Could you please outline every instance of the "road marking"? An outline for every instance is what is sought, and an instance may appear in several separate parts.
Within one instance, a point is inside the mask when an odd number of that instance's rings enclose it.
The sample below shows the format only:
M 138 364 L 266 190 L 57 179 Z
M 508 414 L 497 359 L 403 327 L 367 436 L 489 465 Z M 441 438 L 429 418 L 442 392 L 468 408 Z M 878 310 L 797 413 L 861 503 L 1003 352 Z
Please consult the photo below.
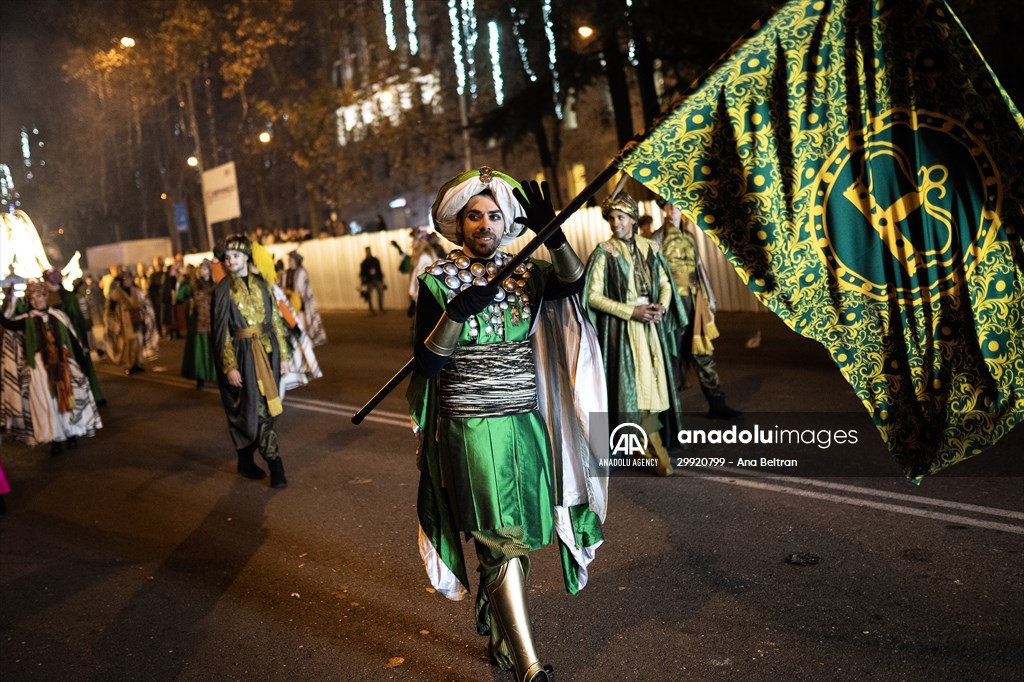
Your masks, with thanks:
M 359 410 L 361 406 L 356 406 L 295 396 L 293 390 L 285 394 L 284 407 L 292 408 L 350 418 Z M 163 372 L 148 371 L 143 373 L 132 375 L 133 379 L 179 388 L 195 389 L 195 381 L 178 376 L 169 375 Z M 365 420 L 404 428 L 411 429 L 411 422 L 408 414 L 384 410 L 378 408 L 366 416 Z M 102 373 L 115 376 L 126 377 L 122 371 L 106 368 L 97 368 Z M 216 385 L 209 385 L 200 390 L 205 392 L 218 393 Z
M 945 507 L 968 513 L 975 513 L 1009 518 L 1024 521 L 1024 513 L 976 505 L 882 490 L 809 478 L 792 476 L 780 476 L 753 470 L 746 470 L 734 467 L 695 467 L 707 472 L 720 474 L 727 473 L 734 475 L 776 481 L 786 484 L 795 484 L 822 488 L 830 490 L 884 498 L 939 507 Z
M 741 478 L 734 478 L 720 475 L 692 473 L 691 477 L 739 486 L 812 498 L 843 504 L 873 508 L 889 512 L 916 516 L 959 524 L 1024 535 L 1024 526 L 1020 526 L 958 515 L 848 496 L 802 489 Z M 942 503 L 946 501 L 929 498 L 914 498 L 914 501 L 929 504 Z M 1006 511 L 990 508 L 982 508 L 989 514 Z M 872 494 L 878 492 L 867 489 L 860 489 Z
M 696 467 L 688 475 L 698 478 L 772 492 L 788 494 L 902 514 L 1024 535 L 1023 526 L 862 498 L 857 496 L 875 497 L 926 506 L 952 509 L 956 511 L 1024 521 L 1024 513 L 927 497 L 923 497 L 815 479 L 778 476 L 755 471 L 747 471 L 731 467 L 711 468 Z M 309 398 L 298 397 L 288 392 L 284 405 L 307 411 L 349 418 L 362 407 Z M 403 413 L 376 409 L 367 416 L 365 420 L 406 429 L 411 429 L 410 417 Z M 146 372 L 133 378 L 181 388 L 194 388 L 194 381 L 157 372 Z M 102 368 L 103 373 L 124 377 L 123 373 L 112 369 Z M 820 492 L 794 486 L 816 487 L 835 492 Z M 216 392 L 216 387 L 206 386 L 203 391 Z M 697 469 L 710 472 L 706 474 L 696 473 Z M 767 483 L 761 481 L 776 481 L 786 483 Z

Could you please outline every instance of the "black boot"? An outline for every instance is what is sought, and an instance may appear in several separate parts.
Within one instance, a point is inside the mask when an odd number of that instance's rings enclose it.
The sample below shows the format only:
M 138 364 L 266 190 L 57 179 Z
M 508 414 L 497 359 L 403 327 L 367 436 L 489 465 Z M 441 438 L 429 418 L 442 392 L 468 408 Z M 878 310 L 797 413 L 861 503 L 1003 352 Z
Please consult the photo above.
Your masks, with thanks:
M 73 449 L 77 448 L 78 442 L 76 437 L 69 437 L 66 442 L 67 449 Z
M 254 457 L 255 447 L 251 446 L 237 451 L 238 459 L 237 472 L 244 477 L 256 480 L 261 480 L 266 477 L 266 472 L 254 463 Z
M 288 483 L 285 474 L 282 461 L 280 457 L 268 461 L 268 468 L 269 466 L 271 476 L 270 481 L 270 487 L 277 489 L 281 489 L 287 487 Z
M 53 457 L 61 454 L 63 447 L 62 443 L 58 441 L 51 442 L 50 453 Z
M 708 416 L 712 418 L 729 419 L 740 416 L 743 413 L 734 409 L 726 404 L 724 394 L 717 396 L 708 396 L 709 408 Z

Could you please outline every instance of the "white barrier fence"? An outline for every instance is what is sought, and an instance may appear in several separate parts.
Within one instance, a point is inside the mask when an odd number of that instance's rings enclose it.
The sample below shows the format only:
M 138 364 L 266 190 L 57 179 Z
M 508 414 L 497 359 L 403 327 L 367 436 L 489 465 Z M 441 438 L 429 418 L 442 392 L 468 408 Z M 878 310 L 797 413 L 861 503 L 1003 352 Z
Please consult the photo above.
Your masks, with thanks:
M 386 309 L 405 310 L 408 306 L 409 276 L 399 272 L 402 257 L 390 242 L 395 240 L 407 254 L 411 248 L 407 229 L 392 230 L 301 242 L 266 245 L 268 250 L 287 264 L 287 254 L 296 249 L 303 257 L 318 305 L 323 310 L 346 310 L 366 308 L 367 304 L 360 296 L 359 270 L 367 246 L 380 262 L 385 278 L 384 304 Z M 703 233 L 698 231 L 698 248 L 709 275 L 720 312 L 763 312 L 767 311 L 744 284 L 720 251 Z M 576 251 L 585 262 L 595 247 L 611 236 L 607 222 L 602 219 L 599 207 L 580 209 L 563 225 L 566 235 Z M 641 203 L 641 211 L 652 215 L 656 226 L 662 223 L 662 213 L 653 202 Z M 531 233 L 521 237 L 503 250 L 513 253 L 517 252 L 533 237 Z M 185 255 L 185 263 L 197 264 L 212 255 L 208 252 Z M 543 246 L 536 254 L 539 259 L 549 259 Z M 442 239 L 445 247 L 454 247 Z

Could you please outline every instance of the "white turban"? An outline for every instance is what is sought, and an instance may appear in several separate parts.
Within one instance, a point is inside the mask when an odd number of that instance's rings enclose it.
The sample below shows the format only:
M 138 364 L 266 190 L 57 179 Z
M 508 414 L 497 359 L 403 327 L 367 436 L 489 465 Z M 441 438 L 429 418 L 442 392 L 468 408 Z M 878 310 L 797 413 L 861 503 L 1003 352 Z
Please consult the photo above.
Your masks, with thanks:
M 499 244 L 499 248 L 508 245 L 523 233 L 525 226 L 515 222 L 516 217 L 526 217 L 525 211 L 513 193 L 513 189 L 521 189 L 520 184 L 507 174 L 485 167 L 479 169 L 467 171 L 453 178 L 440 189 L 432 208 L 432 216 L 436 229 L 448 240 L 461 246 L 463 242 L 463 235 L 459 225 L 457 215 L 468 203 L 471 198 L 489 189 L 502 213 L 505 223 L 505 233 Z

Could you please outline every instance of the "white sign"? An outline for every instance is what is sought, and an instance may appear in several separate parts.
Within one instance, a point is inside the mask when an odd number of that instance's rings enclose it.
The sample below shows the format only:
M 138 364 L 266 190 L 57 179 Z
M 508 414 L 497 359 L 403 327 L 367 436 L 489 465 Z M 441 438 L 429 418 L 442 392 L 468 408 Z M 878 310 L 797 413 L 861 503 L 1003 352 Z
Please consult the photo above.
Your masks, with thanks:
M 229 162 L 202 173 L 202 186 L 205 211 L 208 225 L 240 217 L 241 215 L 236 176 L 235 162 Z

